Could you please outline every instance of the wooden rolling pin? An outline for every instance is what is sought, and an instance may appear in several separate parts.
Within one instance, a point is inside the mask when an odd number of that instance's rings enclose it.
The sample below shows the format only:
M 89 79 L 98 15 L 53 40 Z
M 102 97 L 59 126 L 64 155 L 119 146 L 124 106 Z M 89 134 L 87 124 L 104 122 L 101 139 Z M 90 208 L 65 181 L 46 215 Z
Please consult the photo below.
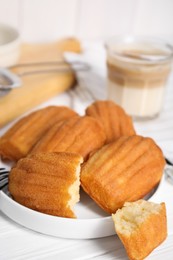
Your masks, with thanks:
M 52 97 L 68 89 L 75 84 L 75 77 L 72 72 L 60 73 L 53 72 L 55 73 L 35 74 L 22 77 L 22 86 L 18 88 L 12 90 L 5 96 L 0 98 L 0 128 L 6 124 L 17 117 L 36 106 Z M 30 45 L 26 44 L 22 45 L 21 56 L 19 63 L 37 62 L 56 61 L 64 61 L 63 56 L 63 52 L 65 51 L 80 52 L 81 50 L 79 41 L 70 38 L 53 43 L 47 44 L 36 44 Z M 31 67 L 27 67 L 27 71 L 31 71 L 47 69 L 51 70 L 52 67 L 46 67 L 35 66 Z M 26 71 L 26 67 L 20 67 L 12 70 L 15 73 L 20 73 Z M 59 67 L 53 67 L 53 69 L 57 68 Z

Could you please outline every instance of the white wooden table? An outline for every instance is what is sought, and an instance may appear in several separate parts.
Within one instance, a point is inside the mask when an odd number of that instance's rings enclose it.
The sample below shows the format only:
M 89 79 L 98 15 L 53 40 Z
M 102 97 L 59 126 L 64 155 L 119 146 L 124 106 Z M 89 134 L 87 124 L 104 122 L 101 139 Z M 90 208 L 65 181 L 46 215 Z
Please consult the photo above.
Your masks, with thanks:
M 126 253 L 120 241 L 116 235 L 109 237 L 97 239 L 83 240 L 64 239 L 60 238 L 47 236 L 27 229 L 14 222 L 7 217 L 0 211 L 0 260 L 43 259 L 75 260 L 80 259 L 97 259 L 101 260 L 116 259 L 127 259 Z M 163 112 L 159 118 L 148 122 L 135 122 L 136 129 L 139 134 L 153 137 L 162 148 L 166 156 L 173 160 L 173 81 L 171 79 L 167 93 L 166 100 Z M 98 98 L 106 98 L 105 79 L 105 68 L 104 64 L 105 58 L 103 48 L 99 45 L 97 56 L 95 52 L 97 45 L 93 45 L 86 55 L 85 61 L 93 63 L 94 69 L 87 76 L 87 82 L 81 82 L 92 89 L 91 90 Z M 165 201 L 169 209 L 169 225 L 168 236 L 165 242 L 163 243 L 149 255 L 148 259 L 167 260 L 173 260 L 173 204 L 173 186 L 169 186 L 169 189 L 165 189 L 163 192 L 163 197 L 158 199 L 158 201 Z M 64 93 L 48 101 L 39 107 L 41 107 L 52 104 L 61 105 L 73 106 L 74 109 L 81 114 L 83 114 L 85 108 L 91 101 L 84 97 L 77 97 L 76 94 L 72 94 Z M 0 130 L 0 135 L 8 128 L 6 127 Z

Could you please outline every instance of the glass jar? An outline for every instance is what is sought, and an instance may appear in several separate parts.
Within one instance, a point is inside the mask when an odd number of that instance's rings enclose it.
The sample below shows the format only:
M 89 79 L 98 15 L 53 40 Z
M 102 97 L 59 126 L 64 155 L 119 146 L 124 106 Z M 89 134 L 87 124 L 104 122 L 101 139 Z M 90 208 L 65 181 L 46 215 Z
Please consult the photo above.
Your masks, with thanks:
M 119 105 L 123 107 L 128 114 L 136 118 L 152 118 L 158 115 L 162 109 L 164 98 L 166 84 L 171 70 L 171 66 L 173 55 L 173 47 L 162 40 L 154 38 L 134 37 L 115 37 L 106 42 L 107 58 L 107 75 L 108 99 L 115 101 Z

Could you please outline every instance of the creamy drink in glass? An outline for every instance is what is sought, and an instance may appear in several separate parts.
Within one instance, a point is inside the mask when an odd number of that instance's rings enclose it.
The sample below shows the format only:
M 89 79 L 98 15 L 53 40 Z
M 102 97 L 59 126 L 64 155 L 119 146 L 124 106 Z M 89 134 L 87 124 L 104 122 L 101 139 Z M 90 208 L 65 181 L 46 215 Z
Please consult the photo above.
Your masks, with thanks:
M 106 42 L 107 58 L 107 69 L 108 99 L 112 100 L 124 108 L 127 113 L 135 118 L 152 118 L 158 115 L 162 109 L 164 98 L 166 84 L 171 70 L 171 66 L 173 55 L 173 50 L 172 46 L 159 39 L 151 38 L 115 37 Z

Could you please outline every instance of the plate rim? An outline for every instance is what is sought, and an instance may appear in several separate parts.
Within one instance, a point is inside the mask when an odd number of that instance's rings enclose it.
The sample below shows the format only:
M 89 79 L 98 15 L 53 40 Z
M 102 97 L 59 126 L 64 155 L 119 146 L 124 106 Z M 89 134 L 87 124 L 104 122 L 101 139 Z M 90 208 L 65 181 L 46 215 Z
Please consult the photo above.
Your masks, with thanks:
M 0 191 L 0 209 L 4 214 L 15 222 L 28 229 L 47 235 L 57 237 L 75 239 L 89 239 L 105 237 L 111 236 L 116 234 L 113 221 L 111 214 L 108 216 L 102 217 L 102 216 L 95 218 L 68 218 L 56 216 L 51 215 L 34 210 L 27 207 L 17 202 L 7 193 L 8 189 L 7 184 L 5 188 Z M 155 201 L 152 199 L 156 196 L 157 197 L 162 186 L 166 183 L 165 178 L 165 172 L 163 172 L 163 175 L 158 185 L 155 189 L 155 191 L 148 199 L 148 201 Z M 38 227 L 31 223 L 32 220 L 37 222 L 40 218 L 40 223 L 38 223 Z M 46 223 L 51 223 L 50 231 L 45 228 Z M 67 225 L 71 229 L 67 232 L 62 228 Z M 58 234 L 54 229 L 58 228 L 57 227 L 61 229 Z M 11 208 L 15 208 L 15 211 L 10 214 Z M 20 214 L 26 217 L 22 220 Z M 89 226 L 92 230 L 89 230 Z M 41 223 L 44 223 L 43 226 Z

